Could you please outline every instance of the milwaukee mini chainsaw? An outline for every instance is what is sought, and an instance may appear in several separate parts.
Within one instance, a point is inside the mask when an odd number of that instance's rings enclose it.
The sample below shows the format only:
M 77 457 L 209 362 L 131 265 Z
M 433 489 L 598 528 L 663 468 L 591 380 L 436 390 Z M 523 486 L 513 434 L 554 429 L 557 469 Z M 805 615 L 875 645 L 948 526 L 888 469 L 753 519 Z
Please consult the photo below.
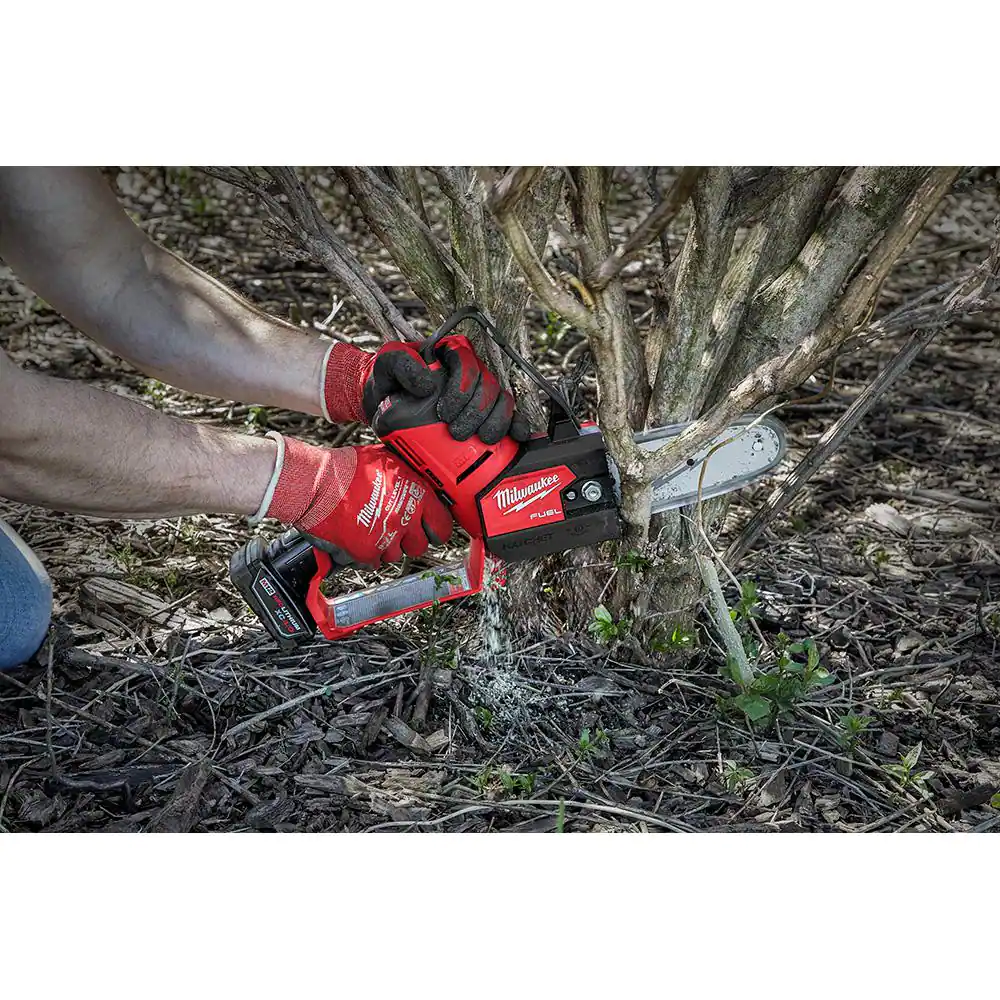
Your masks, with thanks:
M 430 481 L 458 524 L 471 538 L 464 561 L 330 599 L 320 589 L 331 573 L 351 567 L 335 566 L 331 555 L 294 529 L 268 543 L 256 536 L 231 557 L 230 578 L 273 637 L 289 643 L 311 639 L 317 630 L 334 641 L 370 624 L 443 602 L 475 594 L 483 590 L 488 559 L 495 579 L 501 576 L 504 563 L 527 560 L 621 537 L 619 475 L 596 423 L 580 422 L 566 396 L 508 343 L 480 309 L 470 306 L 452 315 L 421 349 L 430 369 L 440 373 L 438 390 L 423 399 L 400 393 L 386 397 L 372 421 L 372 429 L 383 445 Z M 548 429 L 522 444 L 508 436 L 488 446 L 475 435 L 467 441 L 455 440 L 435 412 L 445 374 L 433 356 L 433 343 L 468 319 L 476 323 L 548 398 Z M 657 513 L 736 490 L 765 476 L 785 454 L 785 431 L 780 421 L 748 415 L 735 422 L 681 466 L 653 484 L 652 513 Z M 635 439 L 641 448 L 654 451 L 689 425 L 677 424 L 636 433 Z

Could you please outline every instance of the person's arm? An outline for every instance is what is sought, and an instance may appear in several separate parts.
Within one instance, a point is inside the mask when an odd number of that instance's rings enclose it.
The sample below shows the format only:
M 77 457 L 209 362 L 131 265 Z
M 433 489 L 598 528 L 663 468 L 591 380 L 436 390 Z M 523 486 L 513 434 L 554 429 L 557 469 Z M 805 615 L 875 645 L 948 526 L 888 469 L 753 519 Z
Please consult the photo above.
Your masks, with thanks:
M 147 238 L 128 216 L 105 180 L 95 168 L 0 167 L 0 254 L 24 282 L 80 330 L 148 375 L 181 389 L 235 401 L 292 409 L 315 415 L 323 415 L 324 363 L 330 342 L 259 311 L 218 282 Z
M 99 516 L 135 519 L 171 517 L 197 513 L 228 513 L 247 516 L 251 525 L 270 517 L 309 533 L 314 542 L 346 556 L 348 561 L 374 566 L 424 554 L 429 545 L 449 540 L 453 518 L 426 481 L 381 445 L 325 449 L 271 432 L 262 439 L 178 420 L 121 397 L 82 384 L 22 371 L 0 350 L 0 496 L 52 509 Z
M 22 371 L 0 350 L 0 496 L 57 510 L 100 516 L 136 519 L 170 517 L 196 513 L 228 513 L 251 516 L 259 509 L 275 468 L 278 447 L 274 440 L 235 433 L 179 420 L 118 396 L 75 382 Z

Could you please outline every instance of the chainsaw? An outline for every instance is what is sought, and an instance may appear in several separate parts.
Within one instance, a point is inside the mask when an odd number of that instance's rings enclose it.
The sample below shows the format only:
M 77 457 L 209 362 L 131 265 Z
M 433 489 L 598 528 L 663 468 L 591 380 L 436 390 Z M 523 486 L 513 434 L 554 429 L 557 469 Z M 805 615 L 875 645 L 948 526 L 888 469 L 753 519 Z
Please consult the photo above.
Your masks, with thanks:
M 294 528 L 268 543 L 256 536 L 235 552 L 230 561 L 231 581 L 273 637 L 287 644 L 313 639 L 318 628 L 326 639 L 337 640 L 371 624 L 434 605 L 478 594 L 490 581 L 502 579 L 504 565 L 621 538 L 620 476 L 596 422 L 580 421 L 565 394 L 511 346 L 479 308 L 473 306 L 457 311 L 425 343 L 422 353 L 431 371 L 438 373 L 438 387 L 430 396 L 419 399 L 404 393 L 387 396 L 370 424 L 381 443 L 430 482 L 458 525 L 469 535 L 470 545 L 462 561 L 329 599 L 321 589 L 331 573 L 349 568 L 335 563 L 331 554 Z M 548 398 L 548 428 L 522 444 L 508 436 L 488 446 L 477 437 L 456 441 L 435 413 L 445 374 L 433 355 L 433 344 L 466 320 L 474 321 Z M 734 422 L 679 467 L 653 483 L 651 511 L 655 514 L 735 491 L 765 476 L 785 456 L 785 427 L 776 419 L 748 415 Z M 689 427 L 684 422 L 636 433 L 638 447 L 653 452 Z

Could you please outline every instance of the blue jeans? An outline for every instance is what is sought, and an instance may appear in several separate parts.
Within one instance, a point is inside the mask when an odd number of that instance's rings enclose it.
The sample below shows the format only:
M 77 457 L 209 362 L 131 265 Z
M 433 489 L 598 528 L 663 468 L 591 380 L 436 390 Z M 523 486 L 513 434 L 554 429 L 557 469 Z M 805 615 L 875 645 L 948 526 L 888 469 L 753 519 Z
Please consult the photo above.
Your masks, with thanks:
M 52 587 L 47 573 L 33 552 L 5 521 L 0 518 L 0 670 L 21 665 L 37 652 L 45 638 L 50 624 L 52 605 Z

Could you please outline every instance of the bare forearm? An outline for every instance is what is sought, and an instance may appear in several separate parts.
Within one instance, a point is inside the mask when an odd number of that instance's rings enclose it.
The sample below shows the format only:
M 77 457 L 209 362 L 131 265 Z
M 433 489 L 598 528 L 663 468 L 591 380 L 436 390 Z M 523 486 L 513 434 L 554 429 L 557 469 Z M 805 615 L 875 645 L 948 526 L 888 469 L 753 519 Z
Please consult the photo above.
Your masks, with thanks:
M 200 513 L 253 514 L 259 506 L 274 468 L 277 446 L 270 440 L 231 433 L 174 419 L 126 399 L 78 383 L 22 372 L 0 354 L 0 496 L 57 510 L 101 516 L 141 519 Z
M 321 370 L 328 342 L 261 312 L 210 277 L 152 242 L 132 223 L 97 170 L 70 168 L 1 168 L 0 173 L 0 253 L 28 285 L 82 331 L 151 376 L 182 389 L 211 396 L 320 414 Z

